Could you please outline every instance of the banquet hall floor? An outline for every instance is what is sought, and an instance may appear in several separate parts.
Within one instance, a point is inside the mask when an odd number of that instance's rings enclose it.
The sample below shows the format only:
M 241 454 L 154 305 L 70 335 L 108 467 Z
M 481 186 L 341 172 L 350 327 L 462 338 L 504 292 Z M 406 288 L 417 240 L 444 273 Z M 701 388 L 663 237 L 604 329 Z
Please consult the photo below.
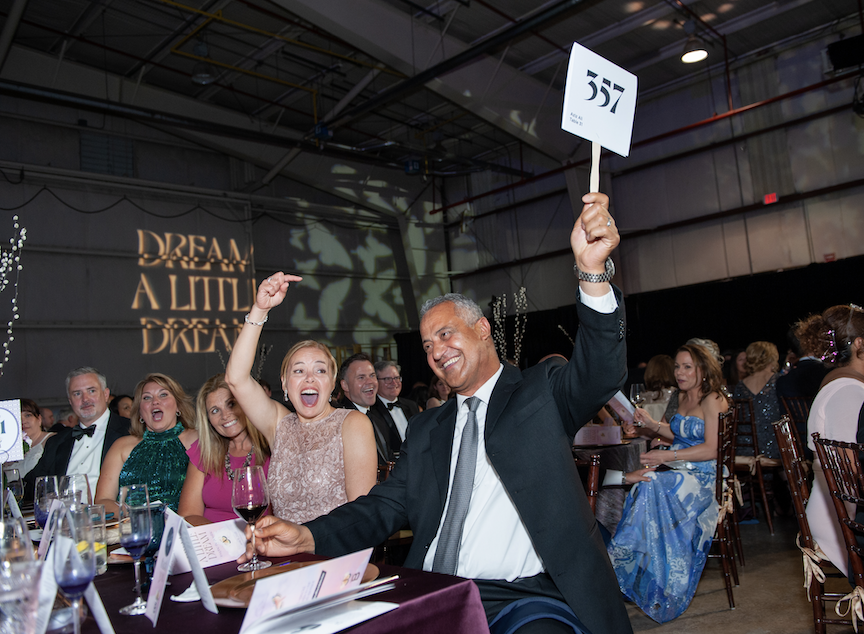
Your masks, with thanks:
M 709 560 L 692 603 L 681 617 L 664 625 L 658 625 L 631 603 L 626 604 L 634 632 L 650 632 L 658 634 L 688 633 L 713 634 L 809 634 L 814 632 L 812 610 L 803 587 L 802 557 L 795 543 L 797 524 L 794 518 L 774 518 L 775 536 L 770 536 L 764 523 L 740 526 L 746 566 L 739 568 L 740 586 L 734 588 L 735 610 L 729 609 L 719 561 Z M 830 591 L 844 592 L 851 589 L 844 579 L 829 579 L 825 587 Z M 854 629 L 850 626 L 827 625 L 827 634 L 852 634 Z M 828 607 L 833 612 L 833 603 Z

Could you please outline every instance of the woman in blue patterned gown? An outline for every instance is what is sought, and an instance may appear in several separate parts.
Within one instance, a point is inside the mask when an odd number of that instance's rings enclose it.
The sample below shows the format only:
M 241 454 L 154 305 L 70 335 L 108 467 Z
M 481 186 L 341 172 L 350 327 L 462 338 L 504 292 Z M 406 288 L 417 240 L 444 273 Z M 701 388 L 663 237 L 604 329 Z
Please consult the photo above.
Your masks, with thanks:
M 680 616 L 692 600 L 707 558 L 718 518 L 719 508 L 714 495 L 719 414 L 729 406 L 720 390 L 722 378 L 718 362 L 699 346 L 685 345 L 679 349 L 675 358 L 675 376 L 680 391 L 678 409 L 669 422 L 653 420 L 644 409 L 638 409 L 633 419 L 643 432 L 669 448 L 654 449 L 639 456 L 644 468 L 624 475 L 625 482 L 635 484 L 626 499 L 621 520 L 609 545 L 608 550 L 622 592 L 656 622 L 664 623 Z

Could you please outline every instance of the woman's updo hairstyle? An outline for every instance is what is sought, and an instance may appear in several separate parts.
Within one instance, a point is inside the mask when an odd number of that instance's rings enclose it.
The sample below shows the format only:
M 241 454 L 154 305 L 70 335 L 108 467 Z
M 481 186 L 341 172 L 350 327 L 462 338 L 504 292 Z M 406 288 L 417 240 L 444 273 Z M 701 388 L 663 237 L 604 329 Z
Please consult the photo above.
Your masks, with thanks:
M 763 341 L 759 341 L 749 344 L 746 350 L 745 370 L 749 376 L 770 366 L 773 372 L 777 372 L 779 368 L 779 355 L 778 350 L 775 344 Z
M 795 333 L 805 350 L 816 351 L 824 363 L 829 366 L 846 366 L 852 359 L 854 339 L 864 336 L 864 310 L 857 306 L 851 304 L 833 306 L 819 315 L 812 315 L 797 324 Z

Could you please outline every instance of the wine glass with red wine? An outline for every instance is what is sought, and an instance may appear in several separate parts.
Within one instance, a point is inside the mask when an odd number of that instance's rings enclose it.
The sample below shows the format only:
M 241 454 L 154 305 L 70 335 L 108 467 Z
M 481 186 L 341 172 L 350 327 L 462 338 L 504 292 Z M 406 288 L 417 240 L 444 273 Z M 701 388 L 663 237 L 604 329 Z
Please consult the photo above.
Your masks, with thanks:
M 253 555 L 251 560 L 238 566 L 239 571 L 246 572 L 264 569 L 270 566 L 272 562 L 258 559 L 255 549 L 255 524 L 265 513 L 269 505 L 270 497 L 265 475 L 261 466 L 248 466 L 233 471 L 232 505 L 237 515 L 252 527 L 252 543 Z

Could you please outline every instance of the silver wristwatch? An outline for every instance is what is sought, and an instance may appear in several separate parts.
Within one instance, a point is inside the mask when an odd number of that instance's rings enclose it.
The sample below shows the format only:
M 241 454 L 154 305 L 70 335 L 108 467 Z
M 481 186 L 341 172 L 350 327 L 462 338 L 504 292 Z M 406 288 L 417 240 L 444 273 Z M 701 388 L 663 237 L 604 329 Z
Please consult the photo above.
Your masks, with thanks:
M 611 257 L 608 257 L 605 262 L 605 272 L 601 274 L 582 272 L 574 262 L 574 272 L 577 276 L 579 280 L 585 281 L 591 283 L 598 283 L 609 282 L 614 277 L 616 270 Z

